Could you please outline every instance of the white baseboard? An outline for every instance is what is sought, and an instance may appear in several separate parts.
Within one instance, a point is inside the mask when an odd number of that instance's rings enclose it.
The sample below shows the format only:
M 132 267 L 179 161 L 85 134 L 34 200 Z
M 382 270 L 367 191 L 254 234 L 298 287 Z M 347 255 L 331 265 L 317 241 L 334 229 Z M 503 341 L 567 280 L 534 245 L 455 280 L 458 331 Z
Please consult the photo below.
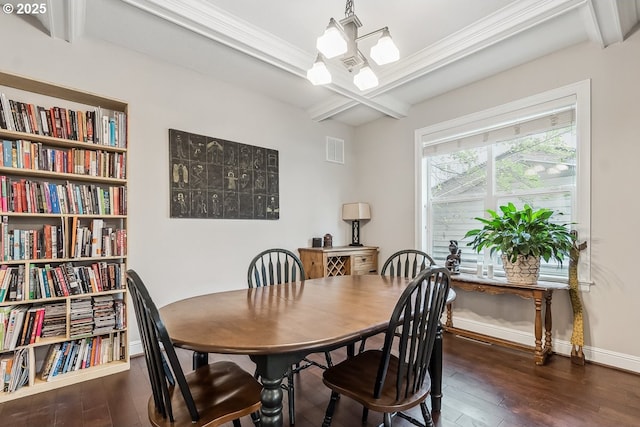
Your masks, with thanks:
M 144 351 L 143 346 L 141 340 L 136 340 L 138 341 L 131 341 L 129 344 L 129 355 L 131 356 L 135 356 L 143 354 Z
M 522 331 L 505 328 L 501 326 L 456 317 L 454 321 L 455 327 L 511 341 L 525 345 L 534 346 L 534 335 Z M 640 357 L 630 355 L 593 347 L 585 346 L 583 352 L 587 361 L 609 366 L 637 373 L 640 373 Z M 570 342 L 563 340 L 553 339 L 552 345 L 555 352 L 566 356 L 570 356 L 572 347 Z

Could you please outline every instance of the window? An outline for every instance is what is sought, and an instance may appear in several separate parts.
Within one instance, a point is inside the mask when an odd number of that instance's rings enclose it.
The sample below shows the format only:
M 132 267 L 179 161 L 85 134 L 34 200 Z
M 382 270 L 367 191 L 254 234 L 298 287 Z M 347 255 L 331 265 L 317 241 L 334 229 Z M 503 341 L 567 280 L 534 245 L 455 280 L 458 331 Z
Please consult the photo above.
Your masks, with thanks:
M 489 259 L 489 253 L 478 254 L 468 247 L 463 237 L 468 230 L 481 227 L 474 217 L 485 217 L 487 208 L 498 211 L 499 206 L 512 202 L 519 207 L 528 204 L 535 208 L 546 207 L 562 213 L 556 220 L 563 223 L 574 223 L 580 240 L 588 243 L 590 219 L 590 187 L 589 82 L 585 81 L 489 110 L 418 130 L 416 134 L 418 181 L 417 199 L 422 210 L 417 226 L 418 241 L 421 248 L 431 254 L 437 262 L 443 263 L 449 252 L 449 240 L 457 240 L 462 251 L 461 271 L 476 272 L 476 260 L 493 263 L 496 275 L 503 274 L 500 258 Z M 559 268 L 555 262 L 546 263 L 542 260 L 541 279 L 567 281 L 569 259 Z M 588 249 L 580 254 L 579 278 L 582 284 L 590 283 L 589 254 Z

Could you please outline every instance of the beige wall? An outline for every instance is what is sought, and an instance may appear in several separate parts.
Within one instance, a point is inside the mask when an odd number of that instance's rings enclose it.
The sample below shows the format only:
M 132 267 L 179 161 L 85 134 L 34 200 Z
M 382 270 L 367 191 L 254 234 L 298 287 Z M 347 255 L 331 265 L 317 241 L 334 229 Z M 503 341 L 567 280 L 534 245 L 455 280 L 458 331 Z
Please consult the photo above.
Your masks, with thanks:
M 346 244 L 350 237 L 350 224 L 340 219 L 341 203 L 353 201 L 353 188 L 343 184 L 351 181 L 353 128 L 331 121 L 313 122 L 305 112 L 220 81 L 110 45 L 84 39 L 72 44 L 51 38 L 13 15 L 1 15 L 0 20 L 0 39 L 4 40 L 0 61 L 1 70 L 124 100 L 130 105 L 129 128 L 129 267 L 136 269 L 149 286 L 151 293 L 159 306 L 184 297 L 207 292 L 246 287 L 246 274 L 249 262 L 260 250 L 277 246 L 296 251 L 298 247 L 311 246 L 311 237 L 334 234 L 334 244 Z M 278 150 L 280 158 L 280 221 L 169 219 L 169 189 L 168 128 L 178 129 Z M 324 162 L 326 135 L 345 139 L 345 166 Z M 133 316 L 130 311 L 131 341 L 139 340 Z
M 592 122 L 592 235 L 591 240 L 593 285 L 588 293 L 582 293 L 586 312 L 585 327 L 585 351 L 588 359 L 640 371 L 640 343 L 636 338 L 636 325 L 640 324 L 640 288 L 637 271 L 637 245 L 640 238 L 637 216 L 640 206 L 637 189 L 640 152 L 640 83 L 640 32 L 623 42 L 603 49 L 590 43 L 567 49 L 443 95 L 413 107 L 408 117 L 401 120 L 383 119 L 356 129 L 357 153 L 360 159 L 359 184 L 364 188 L 363 199 L 372 203 L 372 219 L 363 231 L 370 242 L 381 245 L 381 260 L 397 249 L 413 246 L 415 237 L 415 215 L 421 211 L 414 203 L 414 130 L 496 106 L 579 81 L 591 78 Z M 532 303 L 515 297 L 461 293 L 455 306 L 461 325 L 491 329 L 499 336 L 531 340 L 533 309 Z M 571 307 L 566 293 L 555 293 L 553 308 L 555 337 L 559 339 L 557 349 L 566 353 L 571 334 Z
M 333 121 L 311 122 L 306 113 L 226 83 L 110 45 L 84 39 L 72 44 L 52 38 L 13 15 L 2 15 L 0 37 L 5 41 L 0 59 L 1 70 L 125 100 L 130 103 L 130 181 L 129 266 L 139 270 L 160 306 L 187 295 L 243 287 L 248 260 L 264 247 L 280 246 L 292 249 L 310 244 L 310 238 L 332 232 L 336 244 L 348 243 L 350 226 L 339 219 L 342 202 L 364 199 L 372 204 L 372 220 L 362 225 L 362 242 L 381 246 L 381 260 L 397 249 L 414 245 L 416 208 L 414 200 L 414 130 L 588 78 L 592 80 L 592 251 L 594 287 L 583 295 L 586 311 L 586 347 L 588 359 L 640 371 L 640 344 L 635 338 L 639 315 L 640 288 L 634 270 L 635 244 L 640 238 L 635 218 L 640 206 L 634 187 L 640 148 L 637 123 L 640 118 L 640 34 L 604 50 L 589 43 L 549 56 L 415 106 L 405 120 L 382 119 L 354 130 Z M 254 221 L 169 219 L 167 128 L 175 128 L 279 150 L 281 165 L 281 220 L 272 222 Z M 457 305 L 462 321 L 494 328 L 499 335 L 521 337 L 531 333 L 532 304 L 519 298 L 460 295 Z M 571 325 L 568 298 L 561 293 L 554 298 L 554 328 L 561 351 L 566 351 Z M 324 142 L 327 135 L 346 140 L 346 166 L 324 163 Z M 130 339 L 137 340 L 135 326 Z

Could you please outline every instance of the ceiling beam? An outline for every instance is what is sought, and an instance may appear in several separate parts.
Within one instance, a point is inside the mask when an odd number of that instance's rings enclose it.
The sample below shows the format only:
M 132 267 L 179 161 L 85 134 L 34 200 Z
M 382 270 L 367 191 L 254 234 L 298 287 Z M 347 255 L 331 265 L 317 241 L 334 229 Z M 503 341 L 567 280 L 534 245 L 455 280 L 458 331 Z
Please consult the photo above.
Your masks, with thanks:
M 635 28 L 640 20 L 640 0 L 589 0 L 588 7 L 584 8 L 583 19 L 590 39 L 604 48 L 612 44 L 623 42 L 626 38 Z
M 39 20 L 48 31 L 50 36 L 57 39 L 62 39 L 72 43 L 84 34 L 86 19 L 86 0 L 46 0 L 46 13 L 36 15 Z
M 589 0 L 521 0 L 512 3 L 489 16 L 429 46 L 422 50 L 387 67 L 379 77 L 380 85 L 371 92 L 372 96 L 377 97 L 393 89 L 408 83 L 454 62 L 462 59 L 551 19 L 584 6 Z M 340 112 L 350 107 L 350 101 L 343 101 L 343 105 L 333 102 L 323 106 L 318 106 L 311 109 L 315 117 L 323 117 L 330 115 L 332 111 Z
M 176 0 L 122 0 L 133 6 L 215 41 L 295 75 L 306 79 L 306 72 L 315 59 L 316 54 L 311 54 L 276 36 L 229 13 L 205 0 L 194 0 L 187 2 Z M 371 97 L 366 94 L 362 94 L 351 89 L 352 84 L 339 74 L 327 88 L 347 98 L 344 103 L 351 106 L 362 104 L 392 117 L 399 118 L 407 116 L 410 105 L 383 97 Z

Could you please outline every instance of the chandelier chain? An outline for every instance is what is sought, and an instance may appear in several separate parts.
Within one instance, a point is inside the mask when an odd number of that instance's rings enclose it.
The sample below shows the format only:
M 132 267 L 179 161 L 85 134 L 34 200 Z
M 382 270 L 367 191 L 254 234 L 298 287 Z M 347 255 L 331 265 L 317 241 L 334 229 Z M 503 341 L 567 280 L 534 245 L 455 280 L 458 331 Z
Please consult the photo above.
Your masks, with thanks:
M 348 0 L 346 1 L 345 12 L 345 18 L 349 17 L 354 15 L 354 9 L 353 0 Z

